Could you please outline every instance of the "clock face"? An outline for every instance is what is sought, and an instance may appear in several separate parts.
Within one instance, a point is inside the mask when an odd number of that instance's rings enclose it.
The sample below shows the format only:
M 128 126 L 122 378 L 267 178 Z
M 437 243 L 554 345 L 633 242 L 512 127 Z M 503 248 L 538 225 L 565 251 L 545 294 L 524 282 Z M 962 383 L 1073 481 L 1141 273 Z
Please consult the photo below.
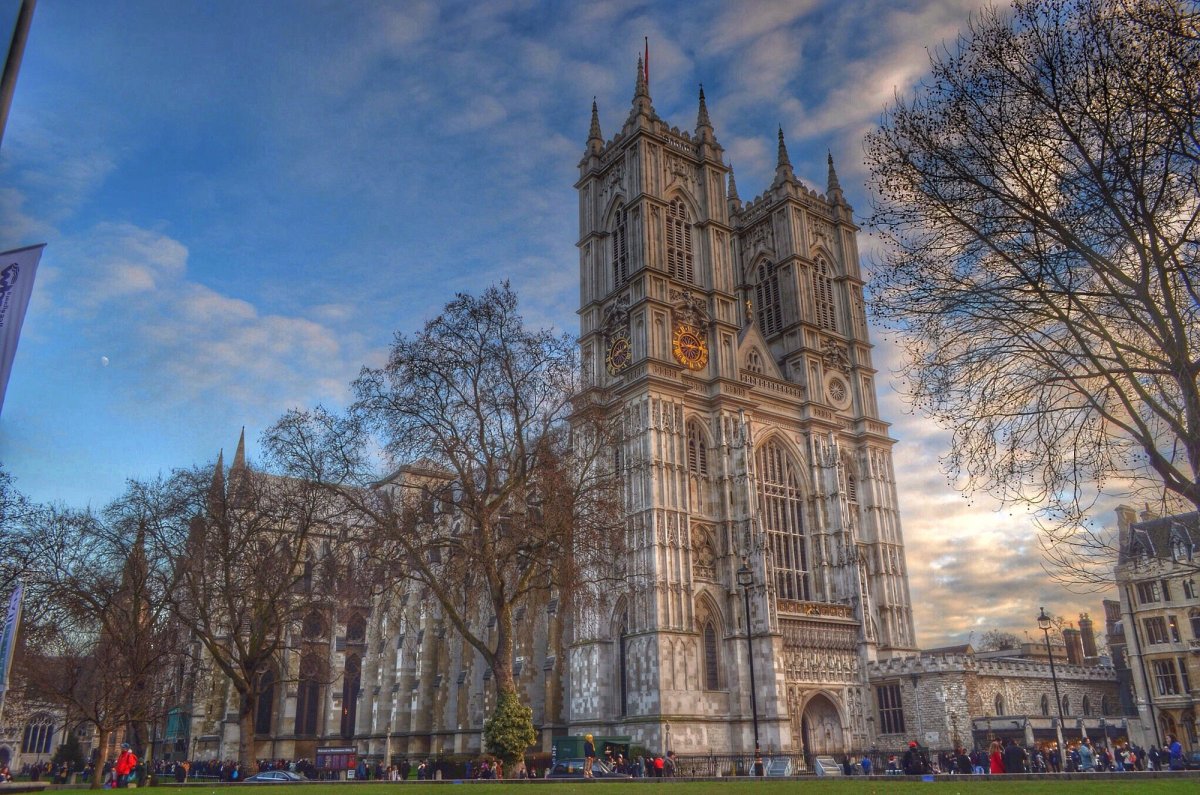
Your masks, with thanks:
M 677 324 L 673 338 L 673 353 L 678 362 L 692 370 L 699 370 L 704 368 L 708 361 L 708 352 L 707 345 L 704 335 L 698 328 L 685 324 Z
M 611 341 L 606 356 L 606 363 L 610 373 L 615 375 L 624 370 L 630 363 L 632 356 L 630 341 L 624 337 L 617 337 Z

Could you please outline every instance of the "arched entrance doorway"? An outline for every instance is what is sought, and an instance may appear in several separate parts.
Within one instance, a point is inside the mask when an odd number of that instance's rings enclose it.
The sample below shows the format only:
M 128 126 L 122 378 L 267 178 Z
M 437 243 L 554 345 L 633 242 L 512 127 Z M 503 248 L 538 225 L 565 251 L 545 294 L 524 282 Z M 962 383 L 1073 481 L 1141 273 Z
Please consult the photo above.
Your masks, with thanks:
M 846 750 L 843 735 L 840 714 L 835 704 L 825 695 L 817 694 L 805 706 L 801 724 L 801 728 L 805 751 L 808 758 L 824 755 L 840 755 Z

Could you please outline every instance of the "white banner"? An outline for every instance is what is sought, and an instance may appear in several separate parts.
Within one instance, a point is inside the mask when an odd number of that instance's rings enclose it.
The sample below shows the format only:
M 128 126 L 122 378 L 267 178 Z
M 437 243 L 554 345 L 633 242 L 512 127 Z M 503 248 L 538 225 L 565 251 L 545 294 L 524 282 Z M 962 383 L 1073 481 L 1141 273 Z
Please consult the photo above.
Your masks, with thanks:
M 9 672 L 14 653 L 22 606 L 23 590 L 23 583 L 18 581 L 10 599 L 3 629 L 3 633 L 0 637 L 0 693 L 5 692 L 7 688 Z
M 0 413 L 3 408 L 4 397 L 16 352 L 23 320 L 31 297 L 36 270 L 45 243 L 25 248 L 0 253 Z

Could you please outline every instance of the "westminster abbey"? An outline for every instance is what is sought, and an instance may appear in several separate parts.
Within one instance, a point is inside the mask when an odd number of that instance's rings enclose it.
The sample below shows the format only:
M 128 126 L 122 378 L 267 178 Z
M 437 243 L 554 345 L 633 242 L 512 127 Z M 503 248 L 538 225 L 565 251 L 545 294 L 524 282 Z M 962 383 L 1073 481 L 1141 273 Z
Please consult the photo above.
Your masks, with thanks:
M 831 161 L 823 193 L 794 175 L 781 130 L 774 179 L 751 201 L 740 198 L 701 92 L 693 131 L 681 130 L 657 115 L 640 64 L 631 108 L 606 139 L 595 104 L 579 168 L 580 343 L 586 382 L 625 430 L 623 446 L 613 454 L 622 476 L 629 527 L 628 560 L 638 585 L 598 596 L 581 617 L 563 615 L 553 597 L 520 611 L 514 673 L 548 751 L 553 737 L 566 734 L 627 735 L 645 747 L 684 754 L 752 751 L 823 754 L 870 747 L 876 739 L 868 667 L 916 651 L 888 425 L 879 418 L 854 221 Z M 495 697 L 488 670 L 425 601 L 413 598 L 309 616 L 297 645 L 337 675 L 325 684 L 305 678 L 300 659 L 263 702 L 258 758 L 312 758 L 316 745 L 354 745 L 368 759 L 476 751 Z M 229 757 L 237 745 L 237 723 L 226 719 L 230 702 L 215 680 L 198 686 L 184 754 L 194 759 Z

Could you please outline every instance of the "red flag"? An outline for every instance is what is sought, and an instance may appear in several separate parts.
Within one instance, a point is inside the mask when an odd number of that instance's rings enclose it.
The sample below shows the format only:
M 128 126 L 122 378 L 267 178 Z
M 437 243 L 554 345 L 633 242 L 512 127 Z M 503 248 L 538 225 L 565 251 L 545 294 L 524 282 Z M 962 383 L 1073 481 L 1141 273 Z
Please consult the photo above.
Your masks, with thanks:
M 647 88 L 649 91 L 649 61 L 648 40 L 648 36 L 644 37 L 645 43 L 644 72 L 644 76 Z

